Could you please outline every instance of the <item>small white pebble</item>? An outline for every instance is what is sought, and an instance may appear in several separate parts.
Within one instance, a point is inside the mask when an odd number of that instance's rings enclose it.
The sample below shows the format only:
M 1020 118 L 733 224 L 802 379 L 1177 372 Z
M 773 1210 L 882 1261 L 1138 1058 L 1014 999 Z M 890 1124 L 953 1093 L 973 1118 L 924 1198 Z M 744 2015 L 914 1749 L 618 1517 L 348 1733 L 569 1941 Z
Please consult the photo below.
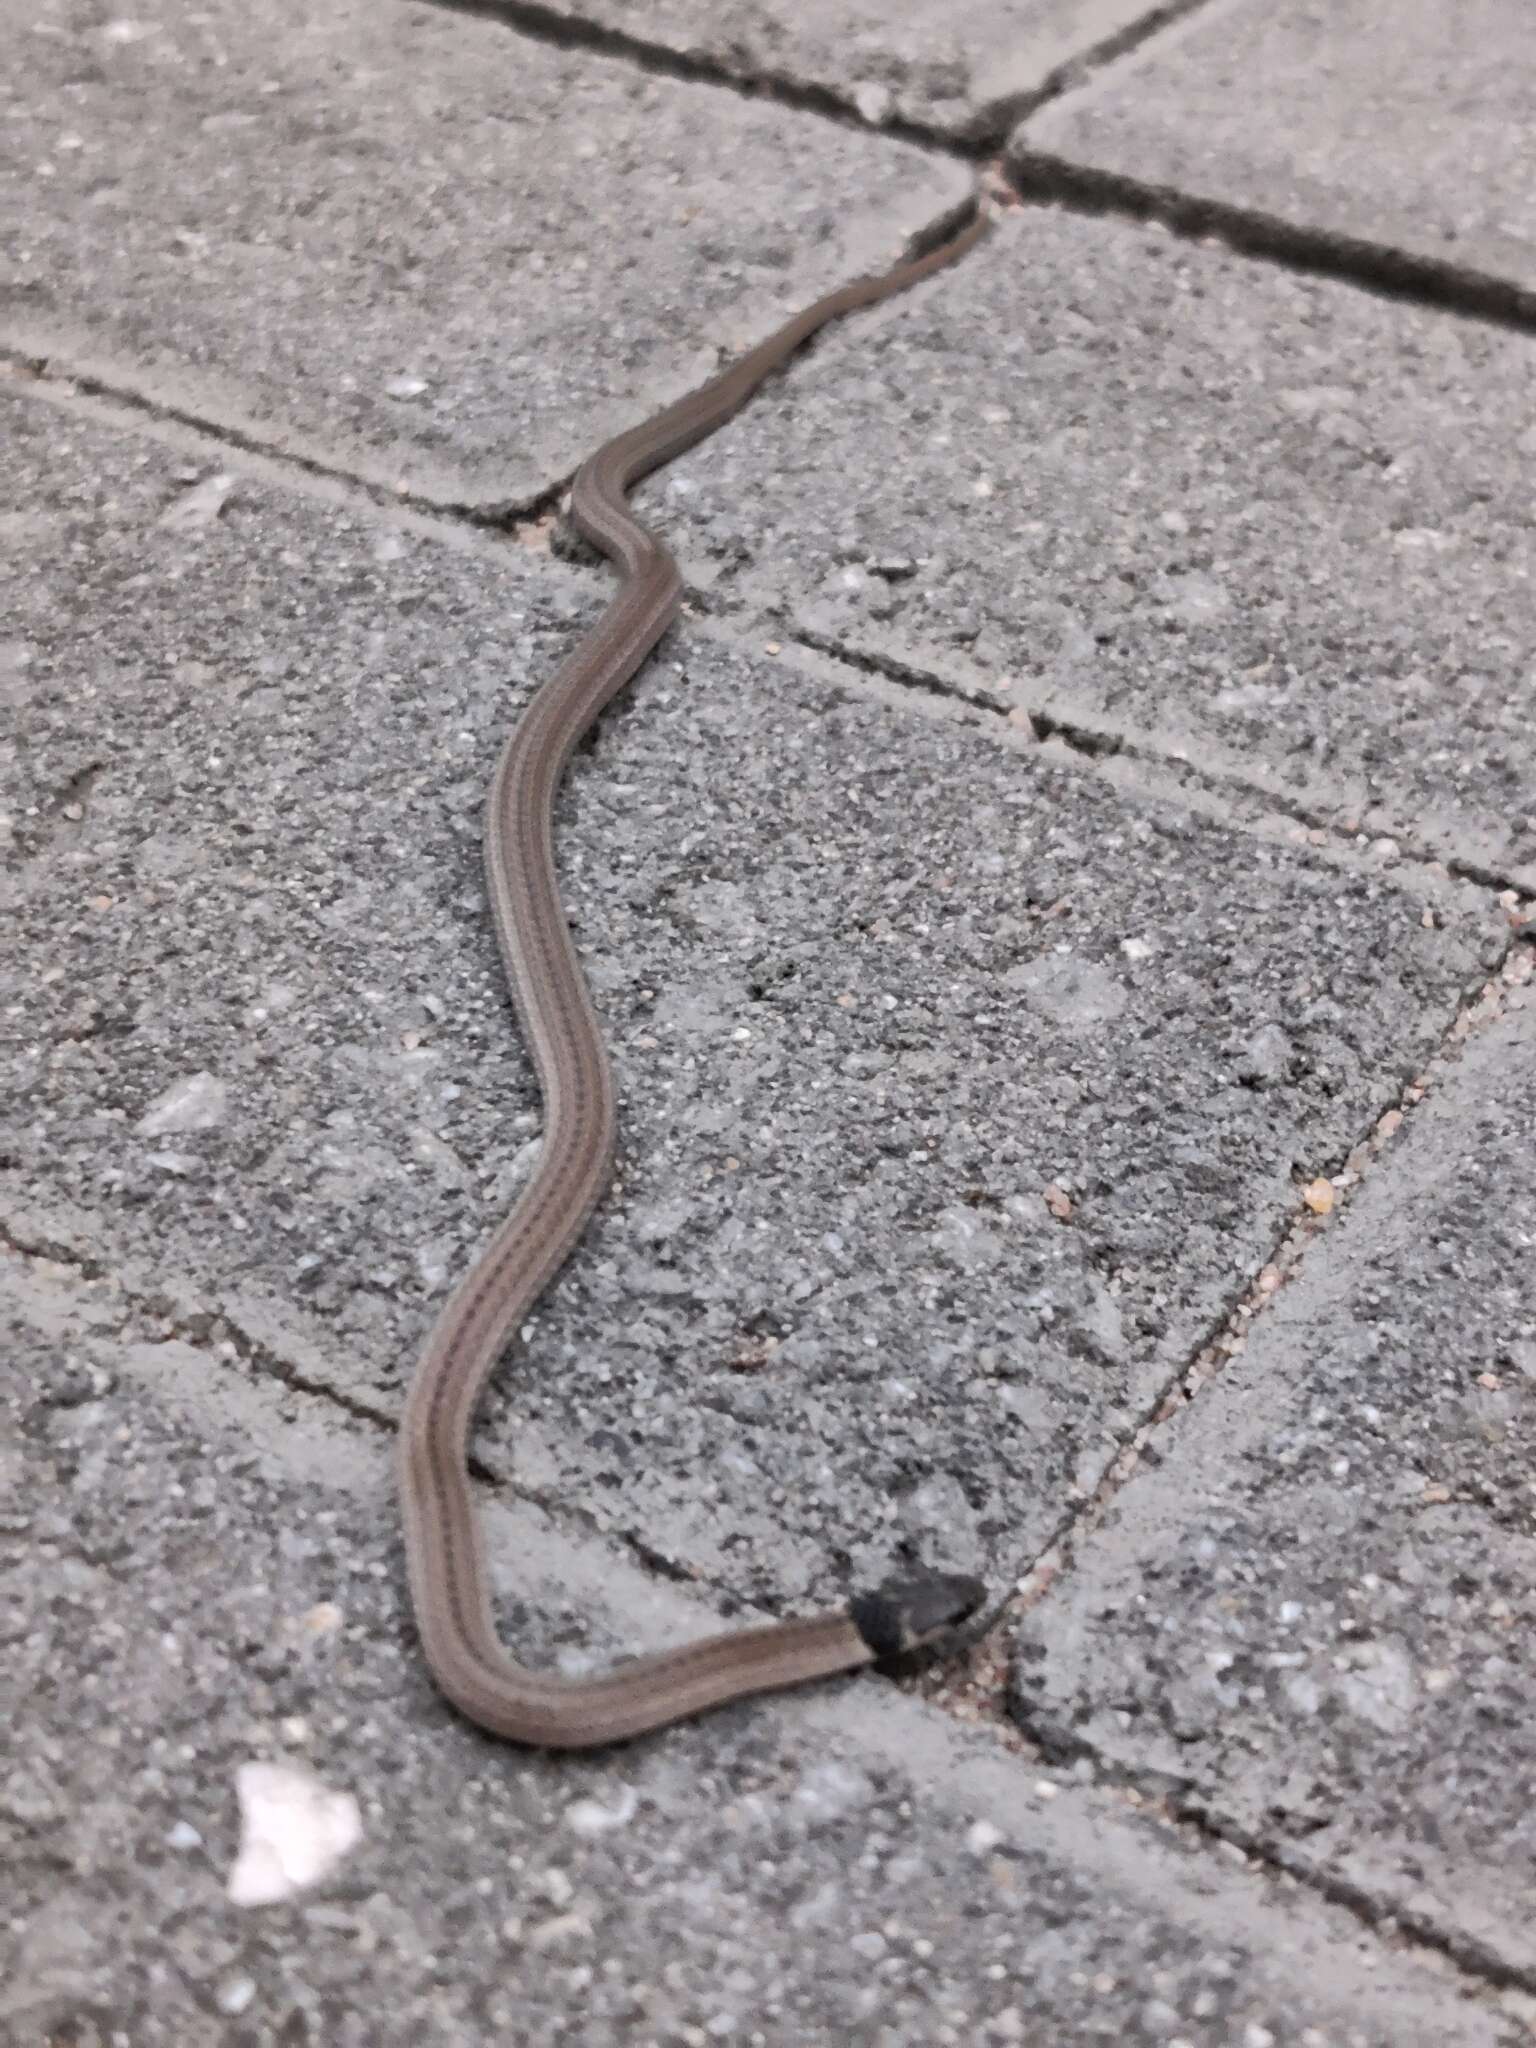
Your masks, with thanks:
M 966 1834 L 966 1847 L 971 1854 L 978 1856 L 986 1855 L 997 1848 L 1004 1840 L 1003 1832 L 989 1821 L 979 1819 L 972 1824 Z
M 223 1121 L 228 1107 L 228 1091 L 224 1083 L 206 1070 L 171 1084 L 151 1103 L 134 1127 L 141 1135 L 156 1136 L 177 1132 L 212 1129 Z
M 236 483 L 234 475 L 227 472 L 217 472 L 206 477 L 180 493 L 160 515 L 157 524 L 167 530 L 193 533 L 211 526 L 219 517 Z M 218 757 L 210 757 L 209 766 L 219 766 Z
M 256 1985 L 248 1975 L 234 1974 L 224 1980 L 216 1992 L 215 2001 L 220 2011 L 231 2016 L 239 2015 L 250 2006 L 256 1995 Z
M 889 87 L 875 81 L 863 80 L 854 83 L 849 90 L 859 116 L 870 126 L 880 127 L 889 118 L 894 106 L 894 99 Z
M 590 1938 L 593 1931 L 591 1921 L 582 1913 L 573 1911 L 560 1914 L 540 1924 L 529 1932 L 527 1940 L 529 1946 L 540 1951 L 569 1940 Z
M 190 1850 L 201 1846 L 203 1839 L 198 1829 L 184 1820 L 178 1820 L 167 1832 L 164 1839 L 168 1847 L 181 1851 Z
M 620 1787 L 611 1806 L 593 1798 L 578 1799 L 567 1808 L 565 1818 L 568 1825 L 579 1834 L 589 1837 L 599 1835 L 624 1826 L 633 1818 L 638 1806 L 638 1796 L 633 1787 L 626 1785 Z

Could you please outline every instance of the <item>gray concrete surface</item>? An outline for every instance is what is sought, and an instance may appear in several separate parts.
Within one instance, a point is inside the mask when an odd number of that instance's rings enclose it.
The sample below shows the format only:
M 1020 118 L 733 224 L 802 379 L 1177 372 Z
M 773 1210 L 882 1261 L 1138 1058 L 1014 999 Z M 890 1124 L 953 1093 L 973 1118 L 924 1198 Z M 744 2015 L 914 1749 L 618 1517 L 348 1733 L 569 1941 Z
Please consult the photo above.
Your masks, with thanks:
M 337 1428 L 336 1412 L 230 1370 L 211 1347 L 164 1340 L 112 1283 L 6 1257 L 0 1438 L 6 1497 L 0 1584 L 0 1708 L 27 1728 L 26 1753 L 0 1762 L 0 2041 L 183 2048 L 191 2041 L 371 2048 L 499 2042 L 698 2048 L 738 2044 L 1002 2044 L 1047 2041 L 1347 2044 L 1349 2048 L 1513 2042 L 1512 2020 L 1409 1951 L 1380 1947 L 1340 1912 L 1233 1859 L 1216 1859 L 1108 1797 L 1001 1753 L 876 1680 L 729 1713 L 619 1753 L 559 1761 L 512 1753 L 467 1729 L 435 1699 L 418 1669 L 399 1604 L 400 1558 L 382 1432 Z M 709 1618 L 599 1550 L 570 1544 L 528 1511 L 490 1516 L 507 1621 L 532 1651 L 567 1657 L 686 1636 Z M 289 1904 L 243 1909 L 225 1896 L 236 1847 L 233 1777 L 253 1757 L 300 1767 L 359 1803 L 363 1840 L 325 1886 Z
M 601 440 L 680 393 L 851 271 L 885 266 L 966 196 L 964 169 L 887 139 L 518 37 L 496 24 L 424 6 L 227 1 L 135 19 L 83 14 L 65 0 L 8 9 L 7 119 L 0 127 L 14 197 L 0 285 L 0 343 L 414 497 L 491 512 L 526 507 Z M 729 184 L 698 167 L 729 162 Z
M 783 0 L 594 0 L 544 0 L 533 10 L 512 1 L 485 0 L 486 11 L 535 25 L 540 32 L 584 38 L 617 38 L 639 61 L 672 59 L 715 75 L 851 111 L 870 125 L 914 128 L 927 135 L 983 144 L 1000 140 L 1010 120 L 1035 99 L 1130 44 L 1180 8 L 1145 0 L 953 0 L 939 11 L 923 0 L 820 0 L 812 8 Z
M 1422 888 L 1116 793 L 1077 764 L 1048 766 L 981 729 L 913 717 L 712 640 L 680 636 L 577 772 L 567 822 L 568 896 L 619 1057 L 625 1190 L 538 1317 L 536 1338 L 486 1422 L 485 1458 L 512 1481 L 755 1601 L 876 1579 L 909 1546 L 1004 1581 L 1027 1565 L 1282 1229 L 1302 1180 L 1339 1167 L 1506 941 L 1505 919 L 1475 890 Z M 19 673 L 36 818 L 14 920 L 22 979 L 8 1210 L 17 1237 L 153 1265 L 260 1344 L 385 1413 L 395 1401 L 429 1310 L 501 1207 L 537 1124 L 532 1080 L 508 1020 L 478 883 L 479 765 L 590 606 L 568 572 L 452 551 L 239 483 L 209 524 L 166 525 L 192 496 L 174 458 L 19 400 L 10 402 L 26 661 Z
M 1089 1752 L 1138 1782 L 1173 1788 L 1179 1805 L 1220 1815 L 1244 1838 L 1274 1842 L 1288 1860 L 1370 1896 L 1384 1912 L 1456 1928 L 1466 1944 L 1528 1974 L 1536 1964 L 1527 1875 L 1536 1856 L 1536 1823 L 1522 1791 L 1536 1765 L 1529 1708 L 1536 1543 L 1532 1443 L 1536 1321 L 1528 1282 L 1536 1227 L 1532 1104 L 1536 1099 L 1536 1000 L 1528 977 L 1435 1088 L 1390 1161 L 1383 1160 L 1326 1244 L 1264 1317 L 1247 1352 L 1158 1439 L 1159 1466 L 1133 1485 L 1025 1632 L 1014 1688 L 1022 1722 L 1056 1754 Z
M 246 6 L 122 14 L 47 1 L 9 14 L 4 231 L 0 815 L 7 873 L 0 1217 L 0 2040 L 8 2048 L 519 2042 L 1381 2048 L 1536 2038 L 1524 1653 L 1531 1536 L 1524 1446 L 1536 807 L 1529 742 L 1529 332 L 1490 328 L 1448 264 L 1438 313 L 1366 291 L 1400 228 L 1382 107 L 1415 92 L 1432 149 L 1414 215 L 1478 245 L 1521 204 L 1518 123 L 1487 78 L 1529 64 L 1512 14 L 1477 15 L 1490 66 L 1440 62 L 1420 11 L 1379 66 L 1356 9 L 1311 44 L 1300 8 L 1232 45 L 1262 207 L 1352 275 L 1324 283 L 1168 234 L 1084 155 L 1111 222 L 1029 208 L 947 276 L 813 347 L 729 432 L 647 489 L 694 585 L 684 624 L 574 768 L 558 846 L 624 1091 L 622 1184 L 486 1409 L 478 1441 L 508 1636 L 565 1667 L 825 1598 L 913 1553 L 1029 1585 L 968 1658 L 903 1688 L 875 1679 L 738 1711 L 609 1756 L 558 1763 L 484 1742 L 435 1699 L 410 1639 L 386 1453 L 400 1388 L 436 1298 L 529 1166 L 539 1115 L 492 953 L 477 869 L 478 807 L 499 735 L 601 603 L 607 580 L 551 534 L 551 488 L 589 448 L 801 302 L 950 215 L 969 186 L 958 145 L 1021 90 L 1124 109 L 1234 145 L 1199 54 L 1251 18 L 1210 7 L 1184 33 L 1117 7 L 614 9 Z M 235 1905 L 236 1784 L 261 1759 L 314 1771 L 363 1839 L 292 1903 Z
M 1386 8 L 1365 0 L 1274 6 L 1266 0 L 1214 0 L 1078 91 L 1026 118 L 1010 145 L 1019 161 L 1041 156 L 1077 173 L 1105 174 L 1170 198 L 1182 211 L 1199 200 L 1283 223 L 1322 244 L 1349 242 L 1366 265 L 1372 252 L 1395 252 L 1532 293 L 1536 288 L 1536 213 L 1527 142 L 1536 66 L 1528 13 L 1520 0 L 1476 0 L 1450 8 L 1431 0 L 1402 0 Z
M 1530 747 L 1528 455 L 1519 441 L 1536 389 L 1528 340 L 1131 226 L 1030 210 L 1009 220 L 941 287 L 825 339 L 808 385 L 776 390 L 642 494 L 668 521 L 713 609 L 766 614 L 788 631 L 945 682 L 982 700 L 1086 728 L 1110 744 L 1181 757 L 1331 822 L 1480 864 L 1536 889 L 1536 772 Z

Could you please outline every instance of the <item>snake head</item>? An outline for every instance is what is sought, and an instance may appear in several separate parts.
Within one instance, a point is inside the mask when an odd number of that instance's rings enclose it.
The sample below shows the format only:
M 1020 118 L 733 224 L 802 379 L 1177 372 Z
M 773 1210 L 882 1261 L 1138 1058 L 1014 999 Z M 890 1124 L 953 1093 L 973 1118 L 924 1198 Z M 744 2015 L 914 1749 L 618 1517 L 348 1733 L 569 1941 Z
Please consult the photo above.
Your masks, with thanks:
M 898 1665 L 920 1654 L 954 1649 L 957 1632 L 981 1610 L 987 1593 L 981 1580 L 962 1574 L 926 1572 L 888 1580 L 875 1590 L 855 1597 L 850 1603 L 850 1615 L 879 1666 Z

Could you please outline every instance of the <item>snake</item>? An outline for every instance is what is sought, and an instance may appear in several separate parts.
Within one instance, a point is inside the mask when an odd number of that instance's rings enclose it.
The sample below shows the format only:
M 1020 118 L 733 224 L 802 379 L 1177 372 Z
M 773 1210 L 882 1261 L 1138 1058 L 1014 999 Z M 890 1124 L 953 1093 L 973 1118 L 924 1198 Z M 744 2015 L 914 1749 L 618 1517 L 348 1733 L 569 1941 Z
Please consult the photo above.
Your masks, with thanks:
M 516 1201 L 452 1290 L 430 1330 L 401 1408 L 396 1464 L 411 1605 L 425 1662 L 438 1688 L 465 1717 L 494 1736 L 544 1750 L 580 1750 L 631 1739 L 739 1699 L 871 1667 L 890 1669 L 955 1646 L 986 1597 L 980 1581 L 958 1573 L 919 1570 L 892 1578 L 827 1613 L 732 1629 L 575 1677 L 518 1663 L 498 1636 L 482 1529 L 475 1511 L 468 1448 L 485 1385 L 580 1238 L 612 1178 L 617 1122 L 612 1070 L 560 898 L 554 847 L 554 804 L 573 750 L 646 660 L 674 620 L 685 592 L 679 567 L 662 541 L 631 514 L 625 495 L 641 479 L 714 432 L 821 327 L 909 288 L 966 253 L 987 228 L 980 206 L 956 233 L 882 274 L 859 277 L 827 293 L 696 389 L 603 444 L 580 466 L 570 490 L 570 521 L 619 571 L 619 586 L 595 624 L 531 697 L 499 753 L 486 800 L 483 849 L 488 901 L 510 992 L 535 1068 L 545 1110 L 536 1164 Z

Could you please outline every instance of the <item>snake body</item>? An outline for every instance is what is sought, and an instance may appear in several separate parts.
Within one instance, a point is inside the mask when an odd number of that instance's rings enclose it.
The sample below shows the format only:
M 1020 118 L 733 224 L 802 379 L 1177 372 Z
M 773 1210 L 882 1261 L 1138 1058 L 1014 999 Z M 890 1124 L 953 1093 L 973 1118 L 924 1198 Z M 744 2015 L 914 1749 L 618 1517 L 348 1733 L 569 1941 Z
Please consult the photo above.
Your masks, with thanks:
M 683 589 L 673 556 L 629 511 L 624 495 L 638 480 L 715 431 L 816 330 L 839 316 L 904 290 L 965 251 L 985 229 L 980 214 L 953 239 L 883 275 L 855 280 L 819 299 L 706 384 L 598 449 L 578 471 L 571 495 L 571 520 L 619 569 L 621 586 L 595 626 L 536 693 L 504 746 L 490 787 L 483 843 L 488 894 L 505 970 L 543 1092 L 545 1120 L 537 1166 L 528 1185 L 448 1299 L 431 1331 L 404 1403 L 397 1471 L 413 1607 L 426 1662 L 442 1691 L 468 1718 L 501 1737 L 538 1747 L 581 1749 L 635 1736 L 726 1702 L 941 1646 L 980 1605 L 984 1589 L 973 1579 L 938 1572 L 888 1584 L 834 1612 L 715 1636 L 576 1679 L 529 1669 L 510 1658 L 495 1629 L 482 1539 L 472 1500 L 467 1458 L 473 1416 L 488 1377 L 579 1238 L 611 1175 L 616 1121 L 612 1073 L 558 894 L 553 838 L 553 802 L 573 748 L 643 663 L 676 615 Z

